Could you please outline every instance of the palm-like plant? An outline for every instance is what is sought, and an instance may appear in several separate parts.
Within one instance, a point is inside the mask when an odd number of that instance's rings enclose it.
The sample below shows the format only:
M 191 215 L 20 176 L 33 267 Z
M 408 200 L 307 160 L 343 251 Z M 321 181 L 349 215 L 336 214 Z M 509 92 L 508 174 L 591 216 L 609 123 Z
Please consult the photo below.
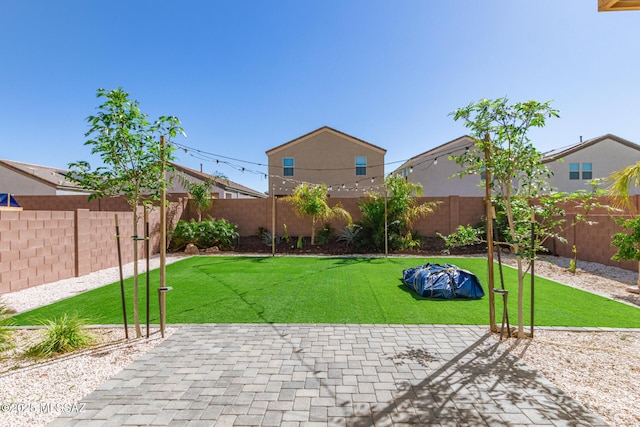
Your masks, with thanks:
M 296 187 L 292 195 L 286 197 L 285 200 L 292 204 L 296 215 L 303 217 L 311 217 L 312 221 L 311 238 L 311 245 L 315 244 L 315 229 L 318 222 L 326 221 L 338 217 L 342 217 L 351 223 L 351 216 L 340 204 L 330 207 L 327 202 L 328 196 L 328 191 L 326 185 L 322 184 L 316 185 L 306 184 L 302 183 Z
M 637 212 L 636 207 L 631 204 L 629 194 L 632 187 L 640 187 L 640 161 L 636 163 L 614 172 L 605 180 L 610 183 L 607 189 L 607 193 L 614 198 L 614 204 L 620 207 L 628 208 L 632 212 Z M 618 251 L 612 259 L 617 260 L 640 260 L 640 239 L 637 238 L 640 232 L 640 223 L 637 218 L 632 220 L 627 220 L 621 219 L 616 223 L 626 229 L 631 230 L 630 234 L 620 233 L 615 233 L 613 244 L 618 247 Z M 640 293 L 640 261 L 638 264 L 638 280 L 636 286 L 628 288 L 629 292 Z
M 640 162 L 636 162 L 636 163 L 614 172 L 605 180 L 610 184 L 606 192 L 613 197 L 619 207 L 626 207 L 632 209 L 636 209 L 630 204 L 629 192 L 632 187 L 640 187 Z
M 359 240 L 360 245 L 368 249 L 381 250 L 385 247 L 385 215 L 386 213 L 388 239 L 391 249 L 397 249 L 401 248 L 414 222 L 419 219 L 427 216 L 435 211 L 439 202 L 430 202 L 418 203 L 418 197 L 422 195 L 423 190 L 421 184 L 408 182 L 399 176 L 390 176 L 385 179 L 385 187 L 386 195 L 375 192 L 370 193 L 359 204 L 362 216 L 359 222 L 361 229 Z

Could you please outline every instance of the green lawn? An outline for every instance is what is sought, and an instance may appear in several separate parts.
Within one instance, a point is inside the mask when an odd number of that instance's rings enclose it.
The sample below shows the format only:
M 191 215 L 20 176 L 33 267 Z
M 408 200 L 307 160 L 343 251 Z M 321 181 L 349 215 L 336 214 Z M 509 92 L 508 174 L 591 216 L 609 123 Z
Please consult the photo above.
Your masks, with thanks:
M 455 264 L 478 275 L 486 290 L 486 260 L 475 258 L 373 258 L 273 257 L 193 257 L 167 266 L 167 285 L 174 287 L 167 295 L 167 323 L 273 323 L 458 324 L 488 324 L 488 297 L 478 300 L 429 300 L 420 297 L 401 284 L 402 269 L 418 266 L 425 262 Z M 535 325 L 543 326 L 639 327 L 640 323 L 640 309 L 619 303 L 543 279 L 536 278 Z M 29 325 L 67 313 L 76 313 L 98 324 L 122 324 L 119 282 L 16 316 L 18 325 Z M 509 311 L 511 323 L 516 323 L 516 271 L 505 266 L 505 280 L 510 291 Z M 151 272 L 151 323 L 158 323 L 157 292 L 159 274 L 157 270 Z M 141 323 L 145 324 L 145 275 L 140 278 L 140 295 Z M 128 318 L 132 324 L 132 279 L 126 282 Z M 529 325 L 529 282 L 527 278 L 525 301 L 525 324 Z M 497 300 L 498 324 L 501 318 L 501 300 Z

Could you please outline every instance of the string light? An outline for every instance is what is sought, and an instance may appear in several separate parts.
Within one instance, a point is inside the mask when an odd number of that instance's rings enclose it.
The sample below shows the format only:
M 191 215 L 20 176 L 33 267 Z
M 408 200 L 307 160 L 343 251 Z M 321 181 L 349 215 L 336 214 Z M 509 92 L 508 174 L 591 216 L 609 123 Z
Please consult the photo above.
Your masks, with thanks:
M 215 161 L 216 165 L 222 164 L 226 165 L 243 173 L 246 172 L 260 175 L 261 179 L 278 178 L 282 179 L 283 186 L 289 181 L 294 187 L 302 183 L 311 184 L 288 178 L 283 178 L 276 175 L 267 174 L 263 171 L 255 170 L 232 162 L 232 161 L 264 167 L 269 167 L 269 165 L 261 163 L 248 161 L 206 152 L 202 150 L 197 149 L 173 142 L 170 142 L 171 145 L 184 151 L 186 155 L 205 161 Z M 409 173 L 413 172 L 414 167 L 418 167 L 423 164 L 430 161 L 429 165 L 421 170 L 426 170 L 429 166 L 438 164 L 439 157 L 453 154 L 463 150 L 466 154 L 473 145 L 462 147 L 458 147 L 447 152 L 441 152 L 436 156 L 430 155 L 426 152 L 424 156 L 417 156 L 412 159 L 421 160 L 409 166 Z M 328 186 L 328 191 L 334 191 L 334 185 L 337 191 L 349 191 L 349 189 L 358 192 L 359 184 L 362 180 L 358 180 L 353 183 L 348 185 L 344 183 L 340 185 L 332 184 Z M 295 170 L 306 171 L 328 171 L 351 170 L 354 167 L 342 168 L 330 168 L 314 169 L 310 168 L 296 167 Z M 400 161 L 390 162 L 379 165 L 370 165 L 370 167 L 383 166 L 406 162 L 409 160 L 402 160 Z M 370 177 L 371 183 L 375 183 L 377 177 Z M 371 185 L 370 190 L 375 188 Z M 285 191 L 289 187 L 284 187 Z M 364 187 L 362 191 L 367 191 Z M 376 185 L 375 189 L 379 189 Z M 392 175 L 392 172 L 387 175 Z

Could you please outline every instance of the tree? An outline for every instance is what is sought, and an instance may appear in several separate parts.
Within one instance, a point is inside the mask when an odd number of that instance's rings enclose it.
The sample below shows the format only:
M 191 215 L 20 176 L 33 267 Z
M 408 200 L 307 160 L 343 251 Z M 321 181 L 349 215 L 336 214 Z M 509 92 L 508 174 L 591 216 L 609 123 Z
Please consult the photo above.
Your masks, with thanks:
M 189 194 L 190 198 L 195 205 L 198 217 L 198 222 L 202 222 L 202 213 L 210 209 L 213 203 L 211 193 L 211 189 L 214 183 L 214 179 L 209 179 L 199 182 L 195 182 L 187 178 L 186 175 L 179 174 L 178 177 L 181 183 L 185 188 Z
M 366 198 L 362 199 L 359 204 L 362 216 L 358 223 L 360 230 L 358 234 L 358 244 L 367 249 L 382 251 L 385 246 L 385 235 L 388 240 L 389 247 L 393 250 L 403 248 L 403 244 L 407 242 L 411 235 L 411 227 L 416 220 L 427 216 L 435 211 L 439 202 L 426 202 L 418 205 L 418 197 L 422 195 L 422 184 L 408 182 L 400 176 L 393 175 L 385 178 L 384 189 L 385 193 L 375 192 L 368 193 Z M 386 215 L 387 231 L 385 234 L 385 216 Z
M 78 161 L 69 165 L 70 171 L 69 178 L 85 189 L 93 191 L 88 200 L 119 196 L 123 196 L 133 213 L 134 299 L 134 319 L 137 338 L 141 336 L 138 305 L 138 245 L 136 240 L 138 235 L 138 206 L 150 204 L 152 200 L 159 200 L 162 189 L 167 187 L 167 181 L 163 175 L 162 156 L 167 162 L 172 159 L 172 146 L 163 149 L 157 138 L 162 135 L 173 138 L 179 133 L 186 136 L 176 116 L 162 116 L 152 123 L 148 120 L 148 116 L 140 111 L 138 101 L 129 99 L 129 94 L 120 88 L 114 90 L 97 89 L 97 98 L 104 98 L 104 103 L 98 107 L 98 113 L 87 118 L 90 128 L 85 136 L 92 137 L 83 144 L 91 147 L 91 154 L 99 156 L 103 165 L 93 169 L 87 161 Z
M 474 146 L 461 155 L 452 157 L 463 169 L 459 175 L 487 173 L 491 178 L 491 189 L 498 201 L 504 205 L 508 226 L 508 243 L 516 257 L 518 272 L 518 293 L 517 297 L 518 315 L 518 338 L 524 337 L 523 301 L 525 270 L 523 264 L 523 258 L 529 262 L 533 259 L 533 252 L 526 254 L 523 250 L 526 246 L 525 234 L 521 226 L 531 220 L 534 210 L 529 204 L 517 201 L 527 201 L 539 195 L 542 190 L 547 190 L 546 183 L 551 174 L 541 162 L 542 155 L 531 143 L 528 134 L 532 127 L 544 127 L 548 118 L 558 117 L 558 111 L 550 107 L 550 102 L 541 103 L 533 100 L 510 105 L 507 97 L 494 100 L 484 99 L 457 110 L 451 113 L 456 121 L 462 120 L 476 142 Z
M 339 204 L 331 208 L 327 203 L 328 195 L 328 191 L 326 185 L 322 184 L 316 185 L 302 183 L 295 188 L 293 194 L 284 199 L 292 204 L 296 215 L 303 217 L 311 217 L 312 221 L 311 240 L 311 245 L 315 244 L 315 231 L 317 223 L 331 219 L 335 217 L 342 217 L 351 223 L 351 215 Z
M 614 202 L 617 207 L 626 208 L 633 213 L 637 212 L 637 208 L 630 203 L 630 188 L 640 186 L 640 161 L 636 163 L 614 172 L 605 180 L 611 184 L 607 189 L 608 194 L 614 197 Z M 618 248 L 617 253 L 611 258 L 616 261 L 627 260 L 633 260 L 640 261 L 640 217 L 638 216 L 633 219 L 620 219 L 615 222 L 624 229 L 632 231 L 628 234 L 624 233 L 618 233 L 614 234 L 612 244 Z M 640 262 L 638 264 L 638 280 L 636 286 L 628 288 L 629 292 L 640 293 Z

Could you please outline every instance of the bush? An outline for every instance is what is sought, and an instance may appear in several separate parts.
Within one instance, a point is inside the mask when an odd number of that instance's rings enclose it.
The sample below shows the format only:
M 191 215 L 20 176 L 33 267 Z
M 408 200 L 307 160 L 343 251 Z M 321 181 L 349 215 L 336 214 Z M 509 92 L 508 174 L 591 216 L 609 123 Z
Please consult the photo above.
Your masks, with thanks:
M 170 248 L 173 250 L 181 250 L 191 243 L 202 249 L 217 246 L 223 249 L 228 249 L 234 247 L 234 241 L 238 238 L 237 226 L 224 219 L 215 220 L 210 219 L 198 222 L 193 219 L 188 222 L 183 220 L 179 221 L 172 235 Z
M 94 337 L 85 331 L 86 321 L 80 318 L 76 315 L 70 317 L 65 313 L 61 317 L 43 322 L 47 327 L 43 339 L 33 346 L 26 350 L 25 354 L 30 357 L 41 358 L 45 358 L 57 354 L 66 353 L 77 349 L 86 347 L 93 343 Z
M 13 347 L 14 343 L 12 337 L 13 330 L 11 327 L 14 323 L 11 310 L 8 309 L 0 299 L 0 353 Z
M 358 236 L 360 229 L 357 225 L 353 224 L 345 226 L 343 234 L 340 235 L 337 240 L 345 242 L 346 246 L 349 248 L 353 248 L 356 244 Z
M 334 235 L 334 229 L 331 225 L 330 223 L 326 223 L 323 228 L 319 228 L 316 233 L 317 240 L 317 244 L 324 245 L 330 242 Z
M 171 235 L 170 248 L 172 250 L 181 250 L 185 248 L 188 244 L 196 244 L 197 239 L 196 237 L 197 223 L 194 219 L 189 222 L 181 220 L 177 223 L 176 227 Z

